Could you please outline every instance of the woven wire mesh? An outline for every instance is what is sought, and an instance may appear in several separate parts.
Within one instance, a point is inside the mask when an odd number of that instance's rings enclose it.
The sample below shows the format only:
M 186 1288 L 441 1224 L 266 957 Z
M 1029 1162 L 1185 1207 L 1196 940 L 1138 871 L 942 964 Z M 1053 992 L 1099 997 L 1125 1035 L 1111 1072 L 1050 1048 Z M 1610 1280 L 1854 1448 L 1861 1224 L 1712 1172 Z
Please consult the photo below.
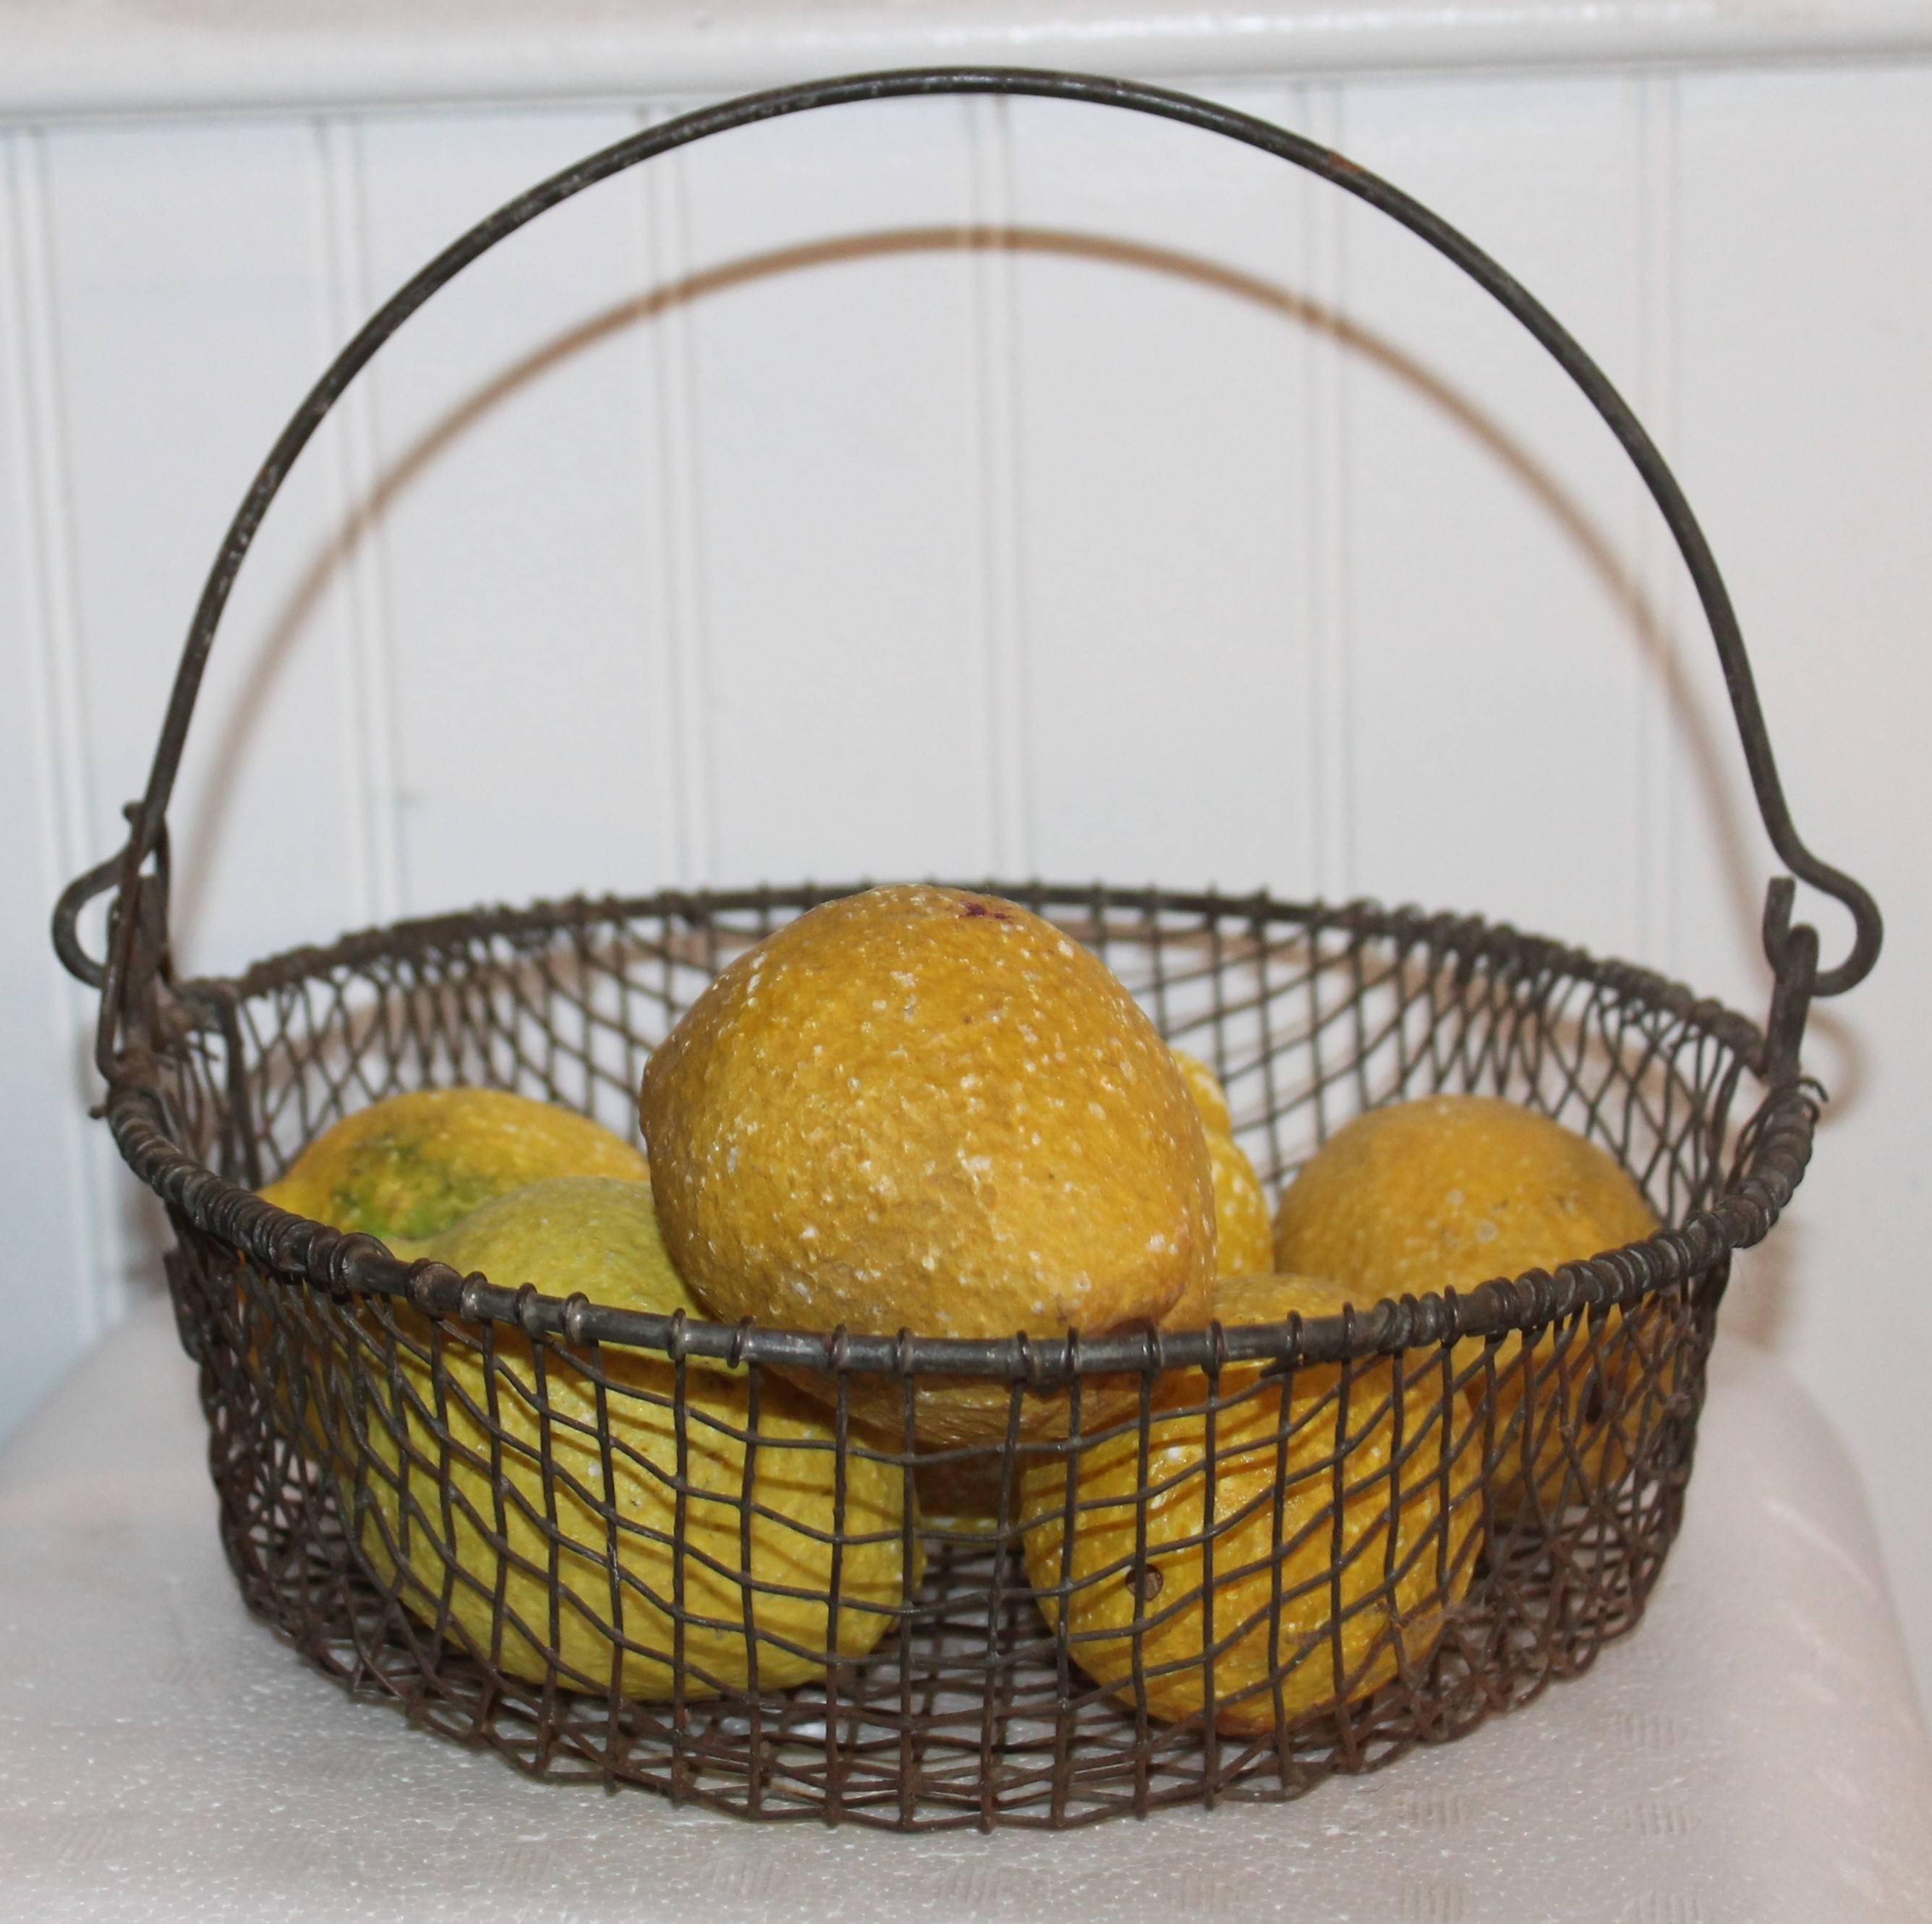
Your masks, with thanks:
M 922 1454 L 911 1424 L 917 1372 L 901 1367 L 904 1421 L 867 1429 L 850 1418 L 852 1372 L 829 1345 L 815 1402 L 764 1363 L 585 1340 L 577 1324 L 423 1313 L 404 1298 L 352 1291 L 300 1235 L 265 1246 L 160 1181 L 180 1237 L 169 1269 L 184 1341 L 199 1362 L 224 1542 L 250 1606 L 350 1689 L 542 1775 L 639 1784 L 730 1811 L 916 1827 L 1070 1825 L 1178 1803 L 1292 1796 L 1523 1703 L 1636 1622 L 1680 1520 L 1715 1311 L 1738 1235 L 1680 1237 L 1670 1263 L 1635 1249 L 1564 1271 L 1586 1289 L 1528 1279 L 1516 1334 L 1354 1346 L 1316 1362 L 1286 1325 L 1268 1362 L 1230 1362 L 1217 1341 L 1202 1366 L 1066 1383 L 1058 1424 L 1022 1423 L 1019 1376 L 1004 1442 Z M 997 885 L 1097 950 L 1172 1040 L 1216 1069 L 1244 1146 L 1272 1193 L 1347 1120 L 1387 1101 L 1442 1091 L 1495 1094 L 1552 1116 L 1611 1151 L 1671 1232 L 1748 1189 L 1779 1091 L 1734 1127 L 1754 1029 L 1647 974 L 1469 920 L 1222 898 Z M 720 966 L 785 918 L 836 890 L 539 905 L 380 930 L 182 992 L 197 1015 L 158 1060 L 158 1137 L 230 1187 L 259 1187 L 338 1118 L 392 1092 L 467 1083 L 506 1088 L 579 1109 L 629 1136 L 644 1060 Z M 935 1507 L 938 1475 L 968 1498 Z

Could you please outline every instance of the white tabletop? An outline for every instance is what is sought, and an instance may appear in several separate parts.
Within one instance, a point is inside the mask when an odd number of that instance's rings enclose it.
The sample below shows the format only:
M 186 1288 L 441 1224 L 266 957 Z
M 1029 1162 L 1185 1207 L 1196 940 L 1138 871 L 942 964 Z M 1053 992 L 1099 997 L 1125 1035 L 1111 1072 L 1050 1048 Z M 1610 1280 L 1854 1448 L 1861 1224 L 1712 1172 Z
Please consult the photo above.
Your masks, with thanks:
M 153 1302 L 98 1347 L 0 1457 L 0 1914 L 43 1924 L 408 1919 L 411 1924 L 652 1924 L 657 1919 L 1054 1919 L 1057 1924 L 1269 1919 L 1415 1924 L 1862 1924 L 1932 1919 L 1932 1763 L 1862 1494 L 1840 1448 L 1803 1392 L 1773 1362 L 1741 1345 L 1720 1349 L 1684 1532 L 1643 1625 L 1586 1675 L 1464 1739 L 1361 1779 L 1333 1781 L 1294 1805 L 1172 1812 L 1071 1834 L 898 1835 L 676 1812 L 649 1793 L 543 1784 L 410 1727 L 391 1709 L 352 1703 L 243 1612 L 219 1549 L 192 1382 L 164 1304 Z

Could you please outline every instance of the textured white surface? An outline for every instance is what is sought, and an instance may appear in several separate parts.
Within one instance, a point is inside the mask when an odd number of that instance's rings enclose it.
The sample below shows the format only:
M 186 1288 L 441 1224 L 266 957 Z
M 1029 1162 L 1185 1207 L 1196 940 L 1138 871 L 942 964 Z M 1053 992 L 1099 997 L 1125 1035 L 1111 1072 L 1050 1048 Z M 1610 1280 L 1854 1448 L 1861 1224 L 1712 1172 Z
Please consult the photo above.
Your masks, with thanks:
M 386 1709 L 352 1704 L 243 1613 L 218 1550 L 191 1379 L 164 1308 L 146 1305 L 82 1363 L 0 1458 L 0 1889 L 8 1914 L 44 1924 L 455 1924 L 513 1916 L 522 1924 L 647 1924 L 710 1916 L 802 1924 L 1052 1918 L 1063 1924 L 1290 1918 L 1340 1924 L 1903 1924 L 1932 1918 L 1932 1763 L 1856 1478 L 1817 1411 L 1774 1362 L 1738 1344 L 1720 1355 L 1683 1534 L 1644 1624 L 1581 1678 L 1461 1741 L 1284 1805 L 1173 1813 L 1078 1833 L 904 1837 L 676 1813 L 650 1795 L 543 1785 L 410 1728 Z

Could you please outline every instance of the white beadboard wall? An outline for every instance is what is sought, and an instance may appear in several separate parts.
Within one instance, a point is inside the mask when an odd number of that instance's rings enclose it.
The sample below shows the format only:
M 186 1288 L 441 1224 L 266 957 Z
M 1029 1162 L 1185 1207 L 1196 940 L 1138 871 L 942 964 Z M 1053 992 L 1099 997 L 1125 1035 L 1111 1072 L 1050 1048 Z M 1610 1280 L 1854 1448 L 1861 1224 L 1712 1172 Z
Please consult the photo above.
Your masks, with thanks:
M 1054 103 L 946 100 L 879 105 L 752 129 L 620 178 L 549 215 L 466 275 L 387 348 L 300 465 L 244 574 L 202 698 L 174 813 L 183 959 L 212 969 L 400 913 L 584 887 L 938 872 L 1207 883 L 1474 908 L 1655 965 L 1758 1013 L 1766 993 L 1754 929 L 1770 864 L 1690 590 L 1608 434 L 1512 324 L 1408 237 L 1316 182 L 1193 133 Z M 0 19 L 0 891 L 8 1073 L 0 1112 L 0 1192 L 13 1258 L 0 1358 L 0 1433 L 158 1271 L 152 1215 L 86 1112 L 90 1000 L 53 963 L 45 914 L 62 882 L 107 851 L 152 749 L 179 637 L 222 527 L 283 418 L 359 318 L 456 231 L 547 171 L 698 98 L 819 70 L 999 55 L 1170 77 L 1320 137 L 1420 195 L 1516 271 L 1602 361 L 1676 462 L 1738 601 L 1800 828 L 1879 894 L 1889 945 L 1871 983 L 1817 1017 L 1812 1055 L 1837 1099 L 1795 1215 L 1741 1265 L 1726 1323 L 1787 1358 L 1834 1417 L 1864 1469 L 1924 1688 L 1931 1685 L 1932 1198 L 1918 1166 L 1932 1118 L 1925 984 L 1932 475 L 1932 10 L 1916 5 L 1280 9 L 1262 15 L 1072 8 L 1050 31 L 1003 6 L 746 7 L 706 31 L 670 7 L 532 6 L 224 9 L 4 0 Z

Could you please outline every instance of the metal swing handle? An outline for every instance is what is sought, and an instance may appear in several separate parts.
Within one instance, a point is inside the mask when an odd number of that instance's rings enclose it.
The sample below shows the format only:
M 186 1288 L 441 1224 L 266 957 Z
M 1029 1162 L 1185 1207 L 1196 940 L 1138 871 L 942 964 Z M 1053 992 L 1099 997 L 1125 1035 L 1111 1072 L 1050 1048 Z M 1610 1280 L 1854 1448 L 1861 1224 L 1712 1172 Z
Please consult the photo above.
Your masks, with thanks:
M 1792 1073 L 1810 998 L 1844 993 L 1870 971 L 1882 944 L 1882 920 L 1874 899 L 1860 883 L 1813 855 L 1798 834 L 1785 799 L 1737 618 L 1711 551 L 1681 489 L 1651 438 L 1603 372 L 1548 311 L 1474 244 L 1402 191 L 1317 143 L 1241 113 L 1166 89 L 1101 77 L 1022 69 L 963 68 L 910 70 L 839 78 L 778 89 L 692 113 L 626 138 L 560 172 L 497 210 L 451 245 L 383 305 L 343 350 L 292 416 L 254 479 L 218 551 L 188 632 L 143 798 L 128 807 L 131 833 L 124 848 L 78 878 L 62 893 L 52 919 L 55 949 L 72 974 L 103 992 L 96 1059 L 111 1078 L 125 1020 L 140 928 L 150 931 L 150 969 L 162 968 L 166 931 L 166 813 L 207 659 L 236 575 L 265 514 L 302 450 L 341 394 L 388 337 L 463 268 L 539 215 L 593 185 L 641 162 L 730 129 L 819 108 L 894 97 L 1004 94 L 1070 100 L 1138 112 L 1216 134 L 1303 167 L 1390 216 L 1463 271 L 1525 326 L 1582 391 L 1636 467 L 1684 557 L 1712 632 L 1761 818 L 1771 844 L 1791 872 L 1771 882 L 1764 915 L 1764 945 L 1776 980 L 1762 1066 L 1770 1073 Z M 1856 925 L 1852 949 L 1840 963 L 1820 971 L 1816 930 L 1792 920 L 1795 875 L 1841 902 Z M 111 889 L 117 890 L 106 961 L 97 962 L 80 944 L 76 921 L 86 903 Z

